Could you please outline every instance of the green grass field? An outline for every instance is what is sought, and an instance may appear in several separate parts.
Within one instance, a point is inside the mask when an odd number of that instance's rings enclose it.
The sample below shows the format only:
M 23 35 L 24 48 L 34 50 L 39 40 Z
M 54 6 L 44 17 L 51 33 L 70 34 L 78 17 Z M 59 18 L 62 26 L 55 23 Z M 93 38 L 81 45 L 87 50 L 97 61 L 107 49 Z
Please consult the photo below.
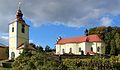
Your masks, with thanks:
M 10 68 L 4 68 L 0 67 L 0 70 L 13 70 Z

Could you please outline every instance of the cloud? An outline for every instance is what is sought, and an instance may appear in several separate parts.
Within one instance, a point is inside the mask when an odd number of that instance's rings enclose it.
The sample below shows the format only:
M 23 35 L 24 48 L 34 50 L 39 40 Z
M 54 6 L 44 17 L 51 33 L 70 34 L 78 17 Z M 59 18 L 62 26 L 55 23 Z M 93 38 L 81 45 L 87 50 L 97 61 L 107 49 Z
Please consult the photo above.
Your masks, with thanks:
M 21 8 L 25 16 L 25 17 L 30 18 L 33 23 L 34 26 L 38 26 L 44 24 L 43 22 L 47 21 L 52 23 L 53 24 L 61 24 L 66 26 L 75 27 L 82 27 L 88 25 L 88 26 L 92 24 L 95 25 L 97 24 L 91 21 L 89 20 L 95 20 L 106 13 L 112 13 L 113 15 L 120 14 L 119 12 L 120 12 L 119 8 L 120 6 L 120 2 L 119 0 L 115 0 L 113 3 L 113 0 L 98 0 L 100 1 L 92 0 L 93 1 L 89 0 L 38 0 L 32 1 L 34 0 L 26 0 L 22 1 L 22 6 Z M 8 24 L 10 20 L 14 19 L 15 17 L 15 13 L 18 5 L 17 5 L 19 0 L 18 1 L 14 0 L 10 1 L 11 0 L 1 0 L 0 3 L 0 10 L 1 8 L 0 16 L 1 22 L 0 26 L 3 26 Z M 8 31 L 5 28 L 6 32 Z M 60 23 L 55 23 L 58 22 Z M 117 5 L 114 5 L 115 4 Z
M 0 33 L 0 43 L 7 45 L 8 45 L 8 33 Z
M 99 20 L 97 19 L 99 18 L 104 15 L 104 14 L 109 13 L 116 16 L 116 15 L 120 14 L 120 0 L 114 0 L 116 1 L 110 0 L 22 0 L 22 4 L 21 8 L 25 17 L 30 19 L 34 26 L 40 26 L 47 23 L 44 22 L 51 22 L 48 24 L 61 25 L 62 25 L 70 27 L 78 27 L 78 28 L 82 27 L 99 26 L 97 22 L 105 21 L 99 24 L 102 25 L 103 25 L 103 23 L 106 25 L 109 25 L 108 23 L 112 22 L 107 18 L 108 19 L 104 18 Z M 8 33 L 8 25 L 14 18 L 15 20 L 15 15 L 18 5 L 19 0 L 0 0 L 0 33 Z M 106 21 L 104 20 L 108 20 Z M 109 24 L 111 25 L 113 24 Z
M 29 42 L 31 43 L 35 42 L 34 41 L 30 39 Z
M 108 17 L 103 17 L 101 20 L 101 25 L 104 26 L 111 26 L 112 24 L 112 19 L 111 19 Z
M 8 36 L 3 36 L 0 38 L 7 40 L 8 40 Z

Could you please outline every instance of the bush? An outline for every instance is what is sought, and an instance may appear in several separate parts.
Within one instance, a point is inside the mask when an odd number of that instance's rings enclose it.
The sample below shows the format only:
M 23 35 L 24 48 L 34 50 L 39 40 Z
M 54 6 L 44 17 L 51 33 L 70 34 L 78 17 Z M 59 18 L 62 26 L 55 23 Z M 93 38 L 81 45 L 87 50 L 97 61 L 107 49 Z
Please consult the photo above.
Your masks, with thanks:
M 93 57 L 88 59 L 72 58 L 64 58 L 52 55 L 47 53 L 46 55 L 46 53 L 36 52 L 36 54 L 28 55 L 28 53 L 26 53 L 22 55 L 21 55 L 14 61 L 13 66 L 13 70 L 95 70 L 102 69 L 100 70 L 107 69 L 113 69 L 113 70 L 115 69 L 120 70 L 120 63 L 119 61 L 117 62 L 115 61 L 120 59 L 119 58 L 119 56 L 115 57 L 113 55 L 110 59 L 100 58 L 98 57 L 100 56 L 95 56 L 93 59 Z
M 2 63 L 3 67 L 8 68 L 12 68 L 12 62 L 4 62 Z
M 60 69 L 65 70 L 67 70 L 64 68 L 67 67 L 62 64 L 61 63 L 59 60 L 59 58 L 55 56 L 52 56 L 48 54 L 42 53 L 38 53 L 37 51 L 37 53 L 31 56 L 21 55 L 14 61 L 12 67 L 13 65 L 13 70 L 62 70 Z

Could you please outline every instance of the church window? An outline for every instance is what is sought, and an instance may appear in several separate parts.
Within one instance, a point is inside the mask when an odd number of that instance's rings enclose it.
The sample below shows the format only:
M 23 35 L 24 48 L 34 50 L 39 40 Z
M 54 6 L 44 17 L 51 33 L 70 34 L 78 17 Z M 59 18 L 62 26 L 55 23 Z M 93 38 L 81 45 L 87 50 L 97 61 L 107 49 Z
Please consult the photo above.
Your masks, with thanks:
M 14 27 L 12 27 L 12 32 L 14 32 Z
M 97 52 L 101 51 L 100 50 L 100 47 L 97 47 Z
M 79 48 L 79 52 L 81 52 L 81 48 Z
M 25 25 L 22 25 L 22 30 L 21 28 L 22 33 L 25 33 Z
M 93 51 L 93 47 L 91 47 L 91 51 Z
M 65 53 L 64 49 L 62 49 L 63 55 Z
M 70 48 L 70 53 L 72 53 L 72 48 Z
M 13 52 L 11 52 L 11 59 L 14 59 L 15 57 L 15 53 Z

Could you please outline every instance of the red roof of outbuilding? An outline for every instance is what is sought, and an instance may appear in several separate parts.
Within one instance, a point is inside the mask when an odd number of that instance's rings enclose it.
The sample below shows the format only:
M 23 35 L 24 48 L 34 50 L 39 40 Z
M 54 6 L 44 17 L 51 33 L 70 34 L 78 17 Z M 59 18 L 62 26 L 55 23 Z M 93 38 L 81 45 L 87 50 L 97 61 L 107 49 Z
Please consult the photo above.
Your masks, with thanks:
M 101 40 L 98 35 L 90 35 L 88 36 L 82 36 L 70 38 L 62 38 L 58 40 L 57 44 L 62 44 L 69 43 L 73 43 L 86 42 L 100 42 Z

